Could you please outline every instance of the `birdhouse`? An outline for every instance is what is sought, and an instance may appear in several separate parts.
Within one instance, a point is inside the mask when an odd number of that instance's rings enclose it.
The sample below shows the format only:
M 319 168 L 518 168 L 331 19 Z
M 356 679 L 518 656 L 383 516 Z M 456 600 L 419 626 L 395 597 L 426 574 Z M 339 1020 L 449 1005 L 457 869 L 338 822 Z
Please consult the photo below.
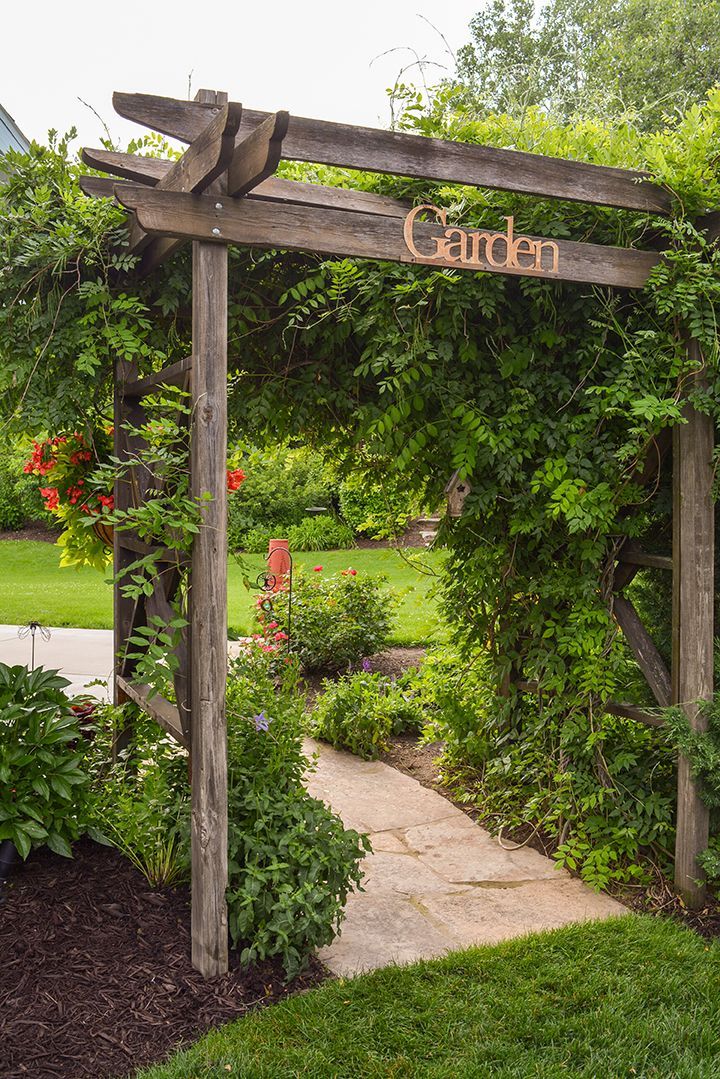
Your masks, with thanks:
M 447 499 L 448 515 L 453 518 L 461 517 L 465 500 L 472 489 L 471 484 L 466 480 L 459 479 L 459 469 L 453 475 L 446 486 L 444 492 Z

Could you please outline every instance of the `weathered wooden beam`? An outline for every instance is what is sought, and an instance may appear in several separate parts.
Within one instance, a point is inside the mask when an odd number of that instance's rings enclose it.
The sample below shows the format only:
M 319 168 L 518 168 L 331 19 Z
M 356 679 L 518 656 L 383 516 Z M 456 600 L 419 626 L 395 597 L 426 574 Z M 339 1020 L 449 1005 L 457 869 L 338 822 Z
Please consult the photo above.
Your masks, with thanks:
M 187 552 L 162 547 L 146 543 L 133 534 L 115 529 L 115 534 L 121 549 L 138 554 L 142 557 L 153 554 L 157 556 L 158 562 L 181 566 L 189 564 L 189 557 Z
M 720 211 L 713 211 L 700 218 L 695 222 L 697 229 L 706 231 L 706 237 L 710 242 L 714 242 L 720 239 Z
M 627 170 L 516 151 L 292 116 L 283 145 L 283 158 L 445 182 L 477 186 L 667 215 L 673 202 L 668 191 L 649 181 L 649 175 L 641 170 Z M 207 122 L 207 106 L 161 97 L 116 92 L 113 96 L 114 108 L 121 116 L 187 142 L 192 142 Z M 268 113 L 244 109 L 239 138 L 267 119 Z
M 242 112 L 242 106 L 238 104 L 225 104 L 183 154 L 157 182 L 155 189 L 176 192 L 189 193 L 207 190 L 226 169 L 234 154 L 235 140 Z M 136 253 L 150 242 L 136 221 L 130 228 L 129 247 L 130 253 Z
M 181 727 L 177 706 L 160 695 L 154 694 L 148 685 L 132 682 L 122 676 L 118 676 L 117 682 L 119 687 L 128 699 L 132 700 L 164 730 L 174 738 L 183 748 L 189 749 L 189 743 Z
M 615 618 L 656 700 L 662 708 L 668 706 L 671 698 L 671 678 L 662 657 L 639 617 L 633 604 L 624 597 L 616 596 L 613 602 L 613 610 Z
M 638 548 L 629 547 L 627 544 L 619 553 L 618 560 L 621 563 L 625 563 L 642 568 L 654 568 L 666 570 L 672 570 L 673 566 L 673 560 L 671 556 L 664 556 L 650 553 Z
M 274 176 L 266 179 L 248 194 L 248 199 L 287 203 L 372 214 L 404 219 L 411 207 L 410 203 L 371 192 L 293 181 Z
M 225 892 L 227 884 L 227 761 L 225 703 L 227 660 L 227 508 L 226 485 L 227 399 L 227 247 L 198 242 L 193 245 L 193 353 L 192 388 L 193 423 L 191 445 L 191 492 L 202 508 L 203 522 L 193 544 L 190 595 L 190 660 L 192 756 L 192 964 L 208 978 L 222 974 L 228 970 L 228 936 Z
M 623 718 L 628 718 L 651 727 L 659 727 L 663 726 L 662 718 L 644 709 L 634 705 L 615 701 L 608 701 L 601 707 L 604 712 Z M 531 693 L 541 693 L 539 681 L 535 680 L 523 680 L 513 683 L 520 692 Z
M 114 657 L 113 703 L 119 707 L 128 699 L 119 682 L 121 676 L 131 676 L 135 663 L 126 656 L 128 639 L 143 622 L 145 609 L 143 596 L 133 600 L 123 594 L 121 578 L 135 558 L 120 541 L 120 533 L 115 529 L 113 541 L 113 650 Z M 128 361 L 117 359 L 114 366 L 113 429 L 113 455 L 121 462 L 125 461 L 140 447 L 140 439 L 127 433 L 126 426 L 140 427 L 146 418 L 139 401 L 125 401 L 121 388 L 123 381 L 136 376 L 136 366 Z M 133 492 L 131 484 L 116 477 L 113 490 L 115 507 L 120 510 L 127 510 L 133 503 Z M 114 732 L 112 752 L 114 760 L 130 742 L 132 731 L 127 727 Z
M 78 181 L 80 189 L 86 196 L 94 198 L 110 198 L 114 199 L 114 186 L 116 181 L 110 177 L 84 176 L 80 176 Z
M 617 716 L 621 718 L 627 718 L 643 724 L 650 727 L 659 728 L 663 726 L 664 722 L 662 718 L 644 709 L 634 705 L 621 702 L 609 701 L 604 704 L 604 711 L 609 714 Z
M 227 193 L 231 196 L 241 196 L 256 187 L 275 172 L 280 161 L 283 140 L 287 132 L 290 115 L 284 110 L 270 116 L 236 144 L 234 152 L 228 166 L 227 181 Z
M 560 240 L 548 241 L 529 238 L 532 242 L 552 245 L 556 255 L 557 270 L 516 265 L 451 263 L 410 251 L 399 223 L 382 216 L 330 210 L 322 211 L 299 205 L 270 205 L 259 202 L 218 197 L 180 195 L 148 188 L 116 184 L 116 198 L 128 209 L 134 211 L 143 230 L 154 235 L 178 236 L 272 249 L 304 250 L 344 257 L 360 257 L 433 266 L 439 269 L 471 270 L 631 288 L 643 288 L 651 269 L 661 260 L 661 254 Z M 427 246 L 434 241 L 442 242 L 445 231 L 442 225 L 416 221 L 413 229 L 414 243 Z M 469 239 L 474 235 L 504 237 L 502 233 L 485 233 L 477 229 L 463 229 Z
M 698 731 L 707 730 L 707 718 L 699 705 L 712 698 L 714 687 L 713 651 L 714 627 L 714 522 L 713 473 L 714 425 L 712 417 L 700 413 L 688 402 L 683 411 L 685 422 L 674 426 L 673 461 L 673 702 L 681 705 L 692 728 Z M 675 861 L 675 884 L 686 904 L 693 909 L 703 905 L 705 897 L 705 875 L 697 860 L 698 855 L 707 848 L 709 840 L 709 809 L 702 799 L 700 784 L 693 777 L 689 761 L 681 753 L 678 764 L 678 798 Z M 701 359 L 698 345 L 693 341 L 688 349 L 699 370 Z M 703 386 L 703 374 L 697 374 L 694 379 Z
M 247 193 L 249 198 L 264 201 L 288 203 L 368 213 L 399 218 L 404 218 L 412 207 L 409 203 L 372 192 L 307 183 L 270 176 Z M 162 176 L 173 166 L 169 160 L 140 158 L 133 155 L 117 155 L 132 158 L 134 170 L 144 176 L 141 182 L 148 186 L 155 186 L 158 181 L 157 172 Z M 114 198 L 115 181 L 110 177 L 81 176 L 79 180 L 81 189 L 91 197 Z M 144 162 L 150 160 L 154 163 L 152 171 L 144 172 Z M 106 172 L 120 176 L 125 174 L 108 166 Z
M 123 392 L 126 397 L 141 397 L 154 392 L 163 385 L 184 389 L 188 385 L 192 368 L 192 356 L 185 357 L 169 366 L 145 377 L 125 382 L 122 387 Z
M 164 158 L 157 158 L 91 148 L 83 148 L 81 154 L 83 162 L 93 169 L 129 180 L 151 185 L 156 184 L 166 176 L 173 167 L 174 162 Z

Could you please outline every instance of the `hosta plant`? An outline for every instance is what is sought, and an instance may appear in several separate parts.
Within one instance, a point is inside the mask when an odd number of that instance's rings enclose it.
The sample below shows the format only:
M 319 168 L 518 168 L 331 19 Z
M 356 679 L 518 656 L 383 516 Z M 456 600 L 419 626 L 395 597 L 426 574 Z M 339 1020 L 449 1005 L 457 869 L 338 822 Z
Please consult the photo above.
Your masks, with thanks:
M 63 689 L 70 684 L 55 671 L 38 668 L 31 673 L 25 666 L 10 666 L 0 663 L 0 840 L 11 839 L 24 860 L 33 847 L 46 844 L 57 853 L 71 858 L 70 844 L 84 829 L 85 798 L 88 778 L 82 766 L 84 743 L 78 720 Z

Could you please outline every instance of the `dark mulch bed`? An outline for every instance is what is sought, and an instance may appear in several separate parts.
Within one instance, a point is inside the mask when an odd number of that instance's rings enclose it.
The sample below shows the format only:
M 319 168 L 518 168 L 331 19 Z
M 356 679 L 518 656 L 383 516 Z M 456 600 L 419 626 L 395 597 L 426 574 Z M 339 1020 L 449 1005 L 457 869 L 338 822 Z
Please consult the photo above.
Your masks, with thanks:
M 243 972 L 236 966 L 223 978 L 205 982 L 190 964 L 190 910 L 188 890 L 180 888 L 160 893 L 149 889 L 143 877 L 116 851 L 85 840 L 76 845 L 72 862 L 41 849 L 16 876 L 0 912 L 0 1075 L 5 1079 L 76 1079 L 130 1076 L 140 1067 L 166 1058 L 171 1052 L 212 1027 L 322 981 L 326 974 L 318 961 L 288 988 L 279 962 L 267 962 Z
M 51 543 L 55 543 L 60 533 L 59 529 L 53 529 L 41 523 L 36 523 L 15 531 L 0 530 L 0 541 L 15 540 L 20 540 L 39 541 Z

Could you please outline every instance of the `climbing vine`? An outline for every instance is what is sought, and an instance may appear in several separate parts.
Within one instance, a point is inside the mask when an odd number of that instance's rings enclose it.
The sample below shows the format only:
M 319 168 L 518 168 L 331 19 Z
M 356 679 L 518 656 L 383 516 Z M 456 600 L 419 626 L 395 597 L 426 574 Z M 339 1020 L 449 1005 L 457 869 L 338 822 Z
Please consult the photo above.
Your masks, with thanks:
M 409 97 L 400 126 L 423 134 L 644 169 L 674 194 L 673 216 L 665 221 L 639 213 L 309 166 L 283 165 L 288 177 L 349 185 L 443 206 L 457 223 L 498 228 L 511 213 L 523 233 L 668 251 L 642 293 L 615 292 L 582 285 L 283 253 L 230 250 L 231 425 L 256 441 L 291 434 L 330 449 L 349 471 L 398 476 L 426 500 L 439 502 L 447 479 L 457 469 L 473 486 L 460 519 L 446 524 L 442 537 L 449 549 L 442 585 L 445 609 L 465 654 L 481 649 L 490 704 L 475 720 L 486 731 L 476 752 L 447 724 L 448 771 L 473 766 L 500 819 L 542 827 L 559 843 L 560 857 L 597 883 L 635 875 L 638 852 L 651 847 L 662 861 L 672 844 L 672 749 L 654 734 L 601 711 L 607 698 L 643 693 L 613 621 L 611 588 L 604 571 L 619 536 L 645 537 L 668 528 L 667 488 L 641 489 L 633 477 L 661 428 L 681 421 L 681 404 L 699 362 L 706 385 L 692 391 L 697 407 L 717 417 L 720 256 L 693 223 L 698 214 L 720 207 L 720 89 L 654 135 L 595 120 L 561 127 L 540 111 L 468 120 L 444 90 L 428 106 Z M 134 281 L 120 246 L 122 215 L 111 205 L 82 198 L 66 141 L 12 160 L 15 172 L 0 193 L 0 356 L 0 404 L 6 425 L 60 432 L 108 408 L 111 361 L 120 355 L 148 371 L 185 354 L 189 346 L 189 259 L 184 252 L 148 281 Z M 541 696 L 506 688 L 510 673 L 540 683 Z M 698 342 L 700 361 L 689 358 L 688 339 Z

